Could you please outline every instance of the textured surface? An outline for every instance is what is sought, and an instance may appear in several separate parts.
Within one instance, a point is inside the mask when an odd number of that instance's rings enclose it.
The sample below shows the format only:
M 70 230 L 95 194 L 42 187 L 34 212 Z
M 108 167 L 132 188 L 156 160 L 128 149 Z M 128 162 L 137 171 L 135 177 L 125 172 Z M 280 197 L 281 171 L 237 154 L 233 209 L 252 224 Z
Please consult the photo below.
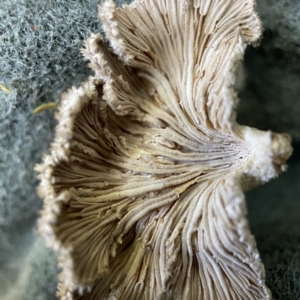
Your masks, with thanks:
M 99 30 L 96 14 L 96 1 L 87 1 L 84 6 L 81 1 L 73 1 L 68 8 L 65 1 L 3 1 L 1 5 L 0 14 L 1 21 L 0 26 L 0 83 L 8 87 L 12 92 L 7 94 L 0 90 L 0 174 L 0 217 L 1 251 L 0 262 L 3 272 L 0 277 L 1 297 L 15 299 L 9 290 L 27 290 L 21 270 L 25 269 L 30 272 L 31 265 L 36 263 L 30 253 L 38 250 L 41 258 L 41 266 L 38 273 L 34 278 L 35 292 L 41 293 L 41 288 L 53 276 L 43 276 L 44 268 L 42 262 L 47 260 L 47 255 L 33 244 L 33 229 L 38 211 L 41 205 L 35 193 L 36 183 L 35 174 L 33 168 L 43 152 L 47 151 L 52 134 L 52 130 L 54 123 L 52 111 L 36 116 L 32 113 L 35 107 L 44 102 L 58 100 L 60 93 L 71 85 L 80 83 L 90 72 L 82 61 L 78 49 L 81 45 L 83 38 L 87 37 L 91 30 Z M 48 272 L 53 272 L 54 264 Z M 77 14 L 76 19 L 71 16 Z M 20 288 L 15 289 L 14 284 Z
M 299 185 L 300 171 L 300 162 L 290 162 L 291 166 L 285 174 L 265 186 L 260 187 L 248 193 L 247 197 L 249 218 L 252 232 L 256 238 L 258 248 L 265 266 L 266 272 L 266 281 L 271 290 L 275 300 L 300 300 L 300 221 L 299 217 L 300 205 L 299 195 L 300 191 Z
M 249 88 L 247 92 L 240 97 L 246 100 L 239 109 L 242 113 L 241 117 L 249 124 L 253 126 L 258 126 L 263 129 L 271 129 L 275 131 L 285 131 L 291 134 L 295 142 L 299 144 L 300 140 L 300 123 L 299 119 L 300 111 L 300 82 L 299 78 L 300 74 L 300 2 L 297 0 L 261 0 L 257 2 L 257 10 L 263 22 L 264 29 L 263 38 L 260 47 L 256 49 L 250 48 L 246 54 L 245 61 L 249 77 Z M 251 105 L 254 96 L 256 99 L 256 105 Z
M 15 250 L 13 255 L 7 256 L 7 261 L 5 264 L 1 263 L 0 282 L 1 300 L 14 300 L 18 299 L 27 300 L 46 300 L 55 299 L 55 293 L 57 284 L 56 276 L 58 269 L 55 262 L 56 258 L 54 253 L 45 248 L 44 242 L 41 238 L 37 238 L 32 230 L 27 230 L 27 234 L 23 234 L 21 239 L 14 243 Z M 5 256 L 4 252 L 1 256 Z
M 32 286 L 17 286 L 21 296 L 13 299 L 54 299 L 55 283 L 48 285 L 52 277 L 55 282 L 56 267 L 41 243 L 35 246 L 32 237 L 37 210 L 42 205 L 35 194 L 36 179 L 32 168 L 40 159 L 42 152 L 47 151 L 52 135 L 52 129 L 54 124 L 52 111 L 36 116 L 32 115 L 33 108 L 44 102 L 56 101 L 61 92 L 73 84 L 79 84 L 89 73 L 78 51 L 84 38 L 92 31 L 99 31 L 99 25 L 96 15 L 96 0 L 86 1 L 59 1 L 7 0 L 1 2 L 0 15 L 0 83 L 7 85 L 13 91 L 10 95 L 0 91 L 0 250 L 0 290 L 5 291 L 15 288 L 19 272 L 32 264 L 34 260 L 18 259 L 28 256 L 31 251 L 38 251 L 41 259 L 39 266 L 34 265 L 35 281 L 25 283 Z M 300 66 L 298 41 L 300 37 L 299 1 L 281 1 L 261 0 L 257 6 L 266 27 L 262 47 L 255 50 L 249 50 L 246 59 L 251 90 L 246 91 L 253 96 L 246 99 L 252 99 L 255 105 L 249 103 L 252 110 L 246 110 L 241 119 L 261 128 L 269 128 L 279 131 L 290 131 L 294 136 L 299 132 L 298 117 L 300 88 L 299 83 L 299 70 Z M 271 288 L 276 299 L 299 299 L 299 224 L 297 220 L 287 223 L 291 214 L 295 215 L 297 211 L 299 190 L 295 181 L 300 171 L 290 172 L 300 168 L 291 162 L 292 167 L 285 176 L 286 181 L 280 178 L 273 183 L 249 193 L 250 219 L 267 272 L 267 283 Z M 269 212 L 274 210 L 273 199 L 277 199 L 276 225 Z M 24 291 L 32 288 L 35 292 L 34 297 L 27 297 Z M 285 191 L 285 210 L 281 209 L 282 191 Z M 53 290 L 48 293 L 44 287 L 49 285 Z M 266 202 L 265 210 L 261 210 L 261 204 Z M 50 272 L 49 276 L 43 276 L 43 272 Z M 7 300 L 6 296 L 1 295 L 0 299 Z M 30 28 L 34 25 L 37 32 Z M 285 189 L 287 182 L 290 188 Z

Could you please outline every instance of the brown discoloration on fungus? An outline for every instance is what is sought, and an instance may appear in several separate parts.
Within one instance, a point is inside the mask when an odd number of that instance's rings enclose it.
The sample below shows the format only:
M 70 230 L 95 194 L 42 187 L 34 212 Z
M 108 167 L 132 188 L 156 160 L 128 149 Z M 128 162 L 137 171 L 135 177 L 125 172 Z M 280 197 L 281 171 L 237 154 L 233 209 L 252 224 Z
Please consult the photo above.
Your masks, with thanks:
M 243 56 L 246 43 L 254 43 L 260 38 L 261 25 L 253 10 L 253 0 L 143 0 L 118 9 L 112 1 L 105 2 L 98 10 L 111 49 L 107 48 L 99 35 L 92 35 L 87 41 L 83 52 L 96 74 L 78 89 L 74 88 L 63 96 L 57 115 L 56 137 L 51 149 L 51 155 L 44 158 L 44 163 L 37 167 L 41 180 L 39 192 L 45 203 L 39 222 L 39 229 L 53 248 L 60 251 L 60 264 L 62 270 L 58 295 L 63 299 L 225 299 L 271 299 L 264 281 L 264 272 L 254 240 L 249 230 L 243 191 L 273 178 L 285 168 L 285 162 L 291 153 L 289 137 L 238 125 L 235 120 L 236 95 L 234 91 L 235 73 Z

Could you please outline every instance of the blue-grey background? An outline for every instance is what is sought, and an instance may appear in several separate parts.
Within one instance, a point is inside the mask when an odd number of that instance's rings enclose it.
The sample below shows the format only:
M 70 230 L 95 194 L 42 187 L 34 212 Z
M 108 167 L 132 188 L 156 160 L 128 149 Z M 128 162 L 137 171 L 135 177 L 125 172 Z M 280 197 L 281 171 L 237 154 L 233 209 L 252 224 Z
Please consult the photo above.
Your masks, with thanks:
M 97 18 L 97 0 L 2 0 L 0 6 L 0 82 L 13 92 L 7 94 L 0 90 L 0 300 L 46 300 L 55 299 L 57 269 L 54 253 L 44 247 L 43 240 L 35 235 L 35 225 L 38 212 L 42 204 L 35 192 L 38 182 L 35 178 L 34 165 L 41 161 L 42 154 L 48 151 L 55 124 L 52 110 L 34 116 L 32 112 L 40 104 L 52 101 L 58 101 L 61 93 L 72 85 L 79 85 L 90 73 L 79 52 L 82 42 L 92 32 L 102 31 Z M 241 101 L 238 117 L 240 123 L 281 132 L 288 132 L 293 136 L 295 150 L 290 165 L 289 171 L 270 183 L 247 194 L 249 216 L 252 232 L 256 237 L 259 250 L 266 269 L 267 282 L 276 300 L 300 300 L 300 207 L 299 192 L 300 162 L 297 155 L 300 142 L 300 0 L 258 0 L 257 8 L 265 28 L 263 41 L 258 49 L 248 48 L 245 58 L 245 64 L 247 76 L 246 88 L 240 94 Z

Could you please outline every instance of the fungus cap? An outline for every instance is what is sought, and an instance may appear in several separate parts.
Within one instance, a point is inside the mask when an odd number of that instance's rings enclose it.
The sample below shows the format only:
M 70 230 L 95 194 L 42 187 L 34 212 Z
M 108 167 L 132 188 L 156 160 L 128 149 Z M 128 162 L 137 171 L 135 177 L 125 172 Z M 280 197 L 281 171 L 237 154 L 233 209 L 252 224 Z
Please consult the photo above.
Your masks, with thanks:
M 95 74 L 89 81 L 63 95 L 57 114 L 56 136 L 51 148 L 51 152 L 37 168 L 41 181 L 38 194 L 45 200 L 39 223 L 39 229 L 52 247 L 60 252 L 59 262 L 62 269 L 58 294 L 63 299 L 270 299 L 271 295 L 264 282 L 264 269 L 247 222 L 244 191 L 269 180 L 285 169 L 285 162 L 292 152 L 288 135 L 265 132 L 236 124 L 235 109 L 238 99 L 234 89 L 237 69 L 243 57 L 246 44 L 257 42 L 261 34 L 261 24 L 254 10 L 252 0 L 137 0 L 118 9 L 113 1 L 106 1 L 99 8 L 99 16 L 110 47 L 106 46 L 99 34 L 93 34 L 86 42 L 82 53 L 90 62 Z

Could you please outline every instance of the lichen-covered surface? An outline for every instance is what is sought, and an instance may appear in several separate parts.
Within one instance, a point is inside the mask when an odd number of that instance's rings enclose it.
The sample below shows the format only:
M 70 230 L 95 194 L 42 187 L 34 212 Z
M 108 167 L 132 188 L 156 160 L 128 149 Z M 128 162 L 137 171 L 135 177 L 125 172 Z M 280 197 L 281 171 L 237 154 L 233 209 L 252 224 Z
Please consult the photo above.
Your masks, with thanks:
M 300 123 L 299 119 L 300 111 L 299 99 L 300 91 L 300 83 L 299 79 L 300 69 L 300 2 L 297 0 L 262 0 L 257 2 L 257 10 L 263 22 L 264 29 L 262 42 L 259 48 L 255 49 L 248 49 L 246 56 L 246 62 L 249 78 L 249 88 L 246 94 L 240 96 L 246 101 L 241 105 L 240 110 L 245 121 L 249 124 L 259 126 L 260 128 L 277 130 L 289 132 L 293 137 L 296 144 L 300 143 Z M 250 92 L 256 99 L 259 109 L 256 109 L 257 106 L 251 106 L 252 97 L 248 97 Z
M 10 95 L 0 91 L 0 261 L 0 300 L 29 299 L 54 299 L 57 270 L 53 256 L 34 236 L 34 225 L 41 203 L 35 194 L 36 181 L 33 167 L 43 152 L 48 149 L 55 123 L 52 112 L 46 112 L 37 116 L 32 116 L 33 109 L 41 103 L 57 100 L 60 93 L 71 85 L 78 85 L 89 72 L 78 51 L 83 41 L 91 32 L 99 29 L 99 23 L 96 16 L 96 1 L 1 1 L 0 44 L 0 83 L 5 84 L 13 91 Z M 250 50 L 246 57 L 249 79 L 252 97 L 254 102 L 252 113 L 242 114 L 243 120 L 247 114 L 252 116 L 248 124 L 280 131 L 289 131 L 294 135 L 298 132 L 299 126 L 296 112 L 300 106 L 298 102 L 299 88 L 299 78 L 298 69 L 300 64 L 297 41 L 300 37 L 299 12 L 299 1 L 259 1 L 258 9 L 266 29 L 262 45 L 264 50 Z M 297 216 L 299 209 L 297 178 L 299 178 L 300 165 L 292 161 L 288 172 L 281 178 L 248 194 L 250 221 L 266 270 L 267 284 L 277 300 L 298 299 L 300 294 L 299 255 L 299 222 Z M 262 102 L 270 114 L 260 114 Z M 276 41 L 272 36 L 268 38 L 269 32 L 276 32 Z M 42 39 L 39 47 L 31 47 L 38 44 L 38 39 Z M 35 24 L 40 26 L 35 26 L 36 32 L 30 27 Z M 23 34 L 16 34 L 20 29 Z M 255 117 L 260 116 L 259 123 Z
M 300 208 L 299 193 L 300 163 L 297 161 L 291 161 L 289 170 L 279 178 L 262 187 L 257 188 L 247 194 L 249 218 L 252 232 L 255 235 L 259 251 L 266 270 L 266 281 L 272 292 L 274 300 L 286 300 L 300 299 L 300 223 L 299 214 Z

